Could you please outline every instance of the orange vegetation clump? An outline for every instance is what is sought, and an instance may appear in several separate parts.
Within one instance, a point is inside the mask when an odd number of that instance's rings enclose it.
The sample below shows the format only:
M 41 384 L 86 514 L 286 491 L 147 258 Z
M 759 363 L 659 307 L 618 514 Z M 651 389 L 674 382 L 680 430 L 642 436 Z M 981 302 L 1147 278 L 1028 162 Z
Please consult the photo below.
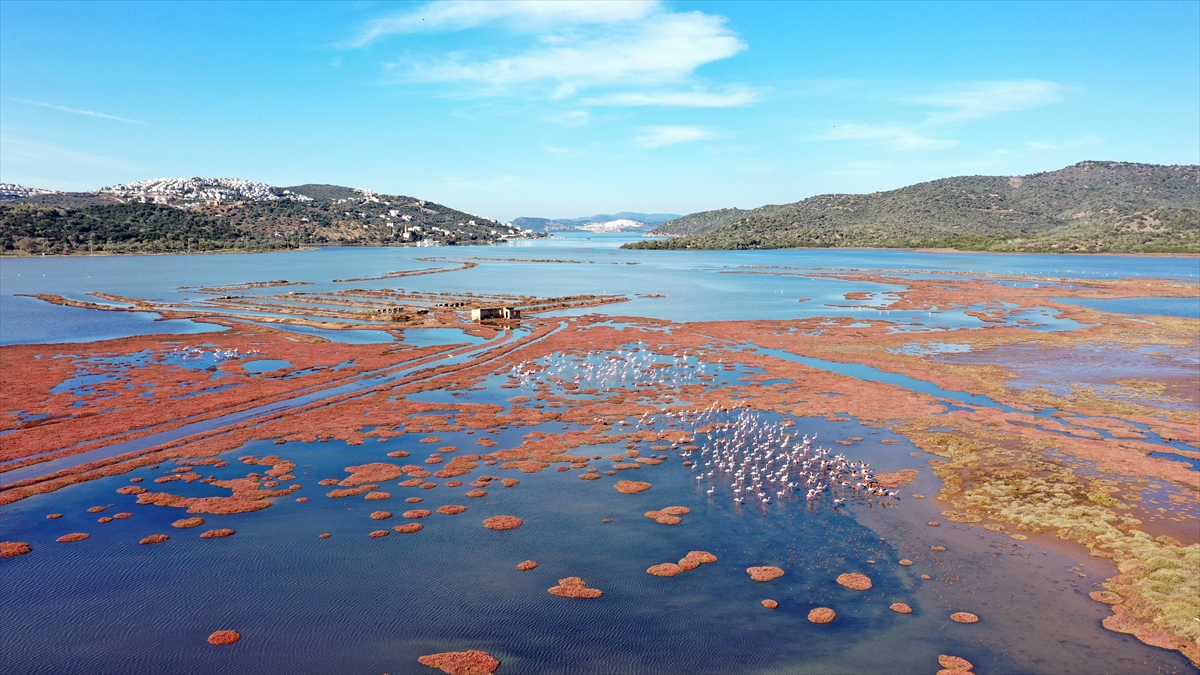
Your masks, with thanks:
M 393 480 L 403 475 L 402 468 L 394 464 L 378 462 L 366 464 L 359 466 L 349 466 L 344 469 L 352 475 L 340 481 L 339 485 L 347 487 Z
M 169 536 L 164 534 L 154 534 L 143 538 L 139 542 L 139 544 L 145 545 L 161 543 L 169 539 Z
M 463 652 L 449 652 L 425 655 L 418 658 L 418 662 L 426 666 L 439 669 L 448 675 L 489 675 L 494 672 L 499 665 L 499 661 L 486 652 L 475 650 L 471 650 Z
M 269 498 L 291 495 L 291 490 L 260 490 L 257 478 L 247 477 L 228 480 L 214 480 L 209 483 L 214 486 L 229 489 L 233 494 L 223 497 L 183 497 L 167 493 L 157 493 L 149 492 L 138 495 L 137 504 L 185 508 L 191 513 L 227 514 L 246 513 L 269 507 L 274 503 Z
M 87 511 L 89 513 L 97 513 L 105 511 L 108 508 L 104 506 L 94 506 L 88 508 Z
M 522 520 L 513 516 L 501 515 L 486 519 L 482 522 L 486 528 L 493 530 L 508 530 L 517 528 L 524 524 Z
M 105 523 L 112 522 L 114 519 L 111 517 L 100 517 L 97 522 L 101 523 Z
M 833 621 L 836 617 L 836 612 L 830 608 L 820 607 L 819 608 L 815 608 L 809 612 L 808 617 L 809 621 L 816 624 L 827 624 Z
M 219 630 L 212 633 L 207 639 L 208 643 L 217 646 L 229 645 L 235 643 L 240 640 L 240 635 L 237 631 L 229 630 Z
M 518 564 L 515 568 L 519 571 L 526 571 L 531 570 L 537 567 L 538 565 L 535 561 L 531 560 L 527 560 Z
M 198 536 L 202 538 L 222 538 L 231 536 L 235 534 L 235 530 L 228 528 L 219 528 L 207 531 Z
M 331 538 L 332 535 L 328 533 L 322 533 L 319 537 L 319 538 L 326 539 Z
M 423 518 L 429 516 L 432 512 L 428 510 L 422 509 L 416 509 L 412 510 L 409 510 L 403 513 L 403 517 L 411 519 Z
M 953 621 L 964 624 L 972 624 L 977 622 L 981 619 L 976 615 L 968 612 L 957 612 L 950 615 L 950 617 Z
M 836 580 L 838 584 L 856 591 L 862 591 L 869 590 L 873 585 L 872 580 L 865 575 L 854 573 L 840 574 Z
M 411 454 L 407 451 L 399 450 L 400 451 L 395 451 L 387 453 L 387 456 L 395 458 L 400 458 L 407 457 Z
M 177 520 L 172 523 L 172 527 L 179 529 L 185 529 L 197 527 L 204 524 L 205 520 L 200 517 L 194 517 L 192 518 L 188 518 Z
M 445 484 L 446 487 L 458 487 L 462 485 L 462 481 L 453 480 L 451 481 L 447 481 Z
M 128 518 L 133 517 L 134 514 L 126 512 L 123 512 L 112 515 L 113 519 L 124 519 Z
M 579 479 L 584 480 L 598 480 L 601 476 L 597 473 L 583 473 L 578 476 Z
M 56 519 L 60 518 L 64 515 L 63 514 L 57 513 L 50 513 L 52 514 L 47 514 L 46 518 L 49 519 Z
M 487 496 L 487 491 L 480 489 L 475 489 L 477 490 L 471 490 L 464 495 L 470 498 L 479 498 Z
M 392 513 L 385 511 L 375 511 L 370 514 L 370 518 L 377 520 L 382 520 L 387 519 L 392 517 Z
M 147 491 L 146 488 L 131 485 L 129 486 L 124 486 L 116 490 L 117 493 L 123 495 L 135 495 L 143 493 Z
M 893 489 L 899 488 L 913 481 L 918 476 L 918 471 L 914 469 L 905 469 L 894 473 L 886 473 L 876 474 L 875 477 L 881 487 Z
M 901 559 L 898 563 L 899 565 L 904 566 L 911 566 L 914 564 L 913 561 L 906 559 Z
M 585 583 L 580 577 L 568 577 L 557 581 L 559 585 L 548 589 L 548 592 L 556 596 L 572 598 L 583 598 L 588 599 L 601 597 L 602 593 L 599 589 L 587 588 Z
M 445 505 L 438 508 L 437 512 L 444 515 L 453 515 L 460 514 L 466 511 L 467 507 L 459 505 Z
M 614 489 L 624 494 L 635 494 L 649 489 L 652 487 L 651 483 L 635 481 L 622 480 L 614 484 Z
M 714 555 L 705 551 L 691 551 L 687 554 L 686 559 L 693 560 L 701 564 L 708 564 L 716 562 L 719 559 Z M 779 575 L 783 575 L 781 571 Z
M 392 529 L 397 532 L 402 533 L 414 533 L 420 531 L 424 526 L 420 523 L 407 523 L 407 524 L 395 526 Z
M 902 603 L 897 602 L 890 605 L 888 608 L 897 613 L 904 614 L 911 614 L 913 610 L 908 604 Z
M 942 654 L 938 656 L 938 661 L 942 668 L 954 671 L 971 671 L 973 668 L 973 664 L 967 660 L 957 656 L 947 655 Z
M 309 501 L 309 498 L 305 497 L 299 497 L 294 500 L 298 503 L 305 503 Z
M 520 480 L 509 478 L 504 478 L 500 481 L 503 486 L 507 488 L 512 487 L 519 484 Z
M 371 538 L 379 538 L 388 536 L 389 532 L 386 530 L 377 530 L 369 533 L 368 536 Z
M 758 567 L 751 567 L 746 570 L 753 580 L 757 582 L 768 582 L 784 575 L 784 571 L 780 568 L 772 566 L 762 566 Z
M 405 500 L 408 503 L 419 503 L 423 501 L 423 498 L 417 497 L 410 497 Z
M 367 500 L 383 500 L 388 499 L 392 496 L 390 493 L 381 491 L 373 491 L 366 494 L 364 498 Z
M 66 543 L 84 540 L 90 536 L 86 533 L 70 533 L 57 538 L 56 541 L 62 543 Z
M 672 563 L 661 563 L 663 564 L 654 565 L 647 569 L 647 573 L 655 576 L 666 577 L 672 577 L 677 575 L 684 571 L 679 565 Z
M 30 545 L 26 542 L 0 542 L 0 558 L 5 557 L 13 557 L 26 554 L 32 551 Z
M 769 609 L 774 609 L 778 608 L 779 604 L 778 602 L 772 599 L 765 599 L 760 602 L 763 606 Z

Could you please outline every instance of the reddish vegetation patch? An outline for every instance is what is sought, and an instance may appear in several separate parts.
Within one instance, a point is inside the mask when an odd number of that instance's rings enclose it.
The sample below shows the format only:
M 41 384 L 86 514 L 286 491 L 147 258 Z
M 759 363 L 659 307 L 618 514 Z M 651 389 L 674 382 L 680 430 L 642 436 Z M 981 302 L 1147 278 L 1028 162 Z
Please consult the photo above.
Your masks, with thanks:
M 467 507 L 459 505 L 445 505 L 437 509 L 438 514 L 451 515 L 461 514 L 466 511 Z
M 370 518 L 377 520 L 382 520 L 387 519 L 392 517 L 392 513 L 384 511 L 375 511 L 370 514 Z
M 448 675 L 489 675 L 494 672 L 499 665 L 499 661 L 486 652 L 473 650 L 462 652 L 448 652 L 421 656 L 417 660 L 423 665 L 439 669 Z
M 934 545 L 935 546 L 931 546 L 931 550 L 936 552 L 940 552 L 948 550 L 945 548 L 947 547 Z
M 513 487 L 521 482 L 518 479 L 504 478 L 500 481 L 505 488 Z
M 899 565 L 904 566 L 911 566 L 914 564 L 913 561 L 906 559 L 901 559 L 898 563 Z
M 580 577 L 568 577 L 557 581 L 559 585 L 548 589 L 548 592 L 557 596 L 573 598 L 597 598 L 601 596 L 603 592 L 598 589 L 587 588 L 585 583 Z
M 447 481 L 445 484 L 446 487 L 458 487 L 462 485 L 462 481 L 453 480 L 451 481 Z
M 25 542 L 0 542 L 0 558 L 7 557 L 13 557 L 26 554 L 32 551 L 29 544 Z
M 434 457 L 432 456 L 425 459 L 424 462 L 427 464 L 439 464 L 445 461 L 440 457 Z
M 957 656 L 947 655 L 938 655 L 938 661 L 942 668 L 954 671 L 971 671 L 973 668 L 973 664 L 965 659 Z
M 56 519 L 60 518 L 64 515 L 63 514 L 57 513 L 50 513 L 52 514 L 47 514 L 46 518 L 49 519 Z
M 931 580 L 931 576 L 927 574 L 923 574 L 919 576 L 921 577 L 920 578 L 924 580 Z
M 240 640 L 240 635 L 237 631 L 229 630 L 219 630 L 212 633 L 207 639 L 208 643 L 217 646 L 229 645 L 235 643 Z
M 836 612 L 829 608 L 821 607 L 819 608 L 815 608 L 809 612 L 808 617 L 809 621 L 816 624 L 826 624 L 832 622 L 836 617 Z
M 716 562 L 719 559 L 714 555 L 705 551 L 691 551 L 687 554 L 686 559 L 693 560 L 700 564 L 708 564 Z
M 172 527 L 179 529 L 185 529 L 197 527 L 204 524 L 205 520 L 199 517 L 195 517 L 191 518 L 181 519 L 172 523 Z
M 423 481 L 419 479 L 413 478 L 415 479 L 410 479 L 400 482 L 398 486 L 405 487 L 416 487 L 421 485 Z
M 486 519 L 482 522 L 486 528 L 493 530 L 505 530 L 514 529 L 521 526 L 524 522 L 520 519 L 512 516 L 501 515 Z
M 875 477 L 881 487 L 893 489 L 899 488 L 913 481 L 918 475 L 918 471 L 914 469 L 905 469 L 894 473 L 884 473 L 876 474 Z
M 420 485 L 421 489 L 432 489 L 437 487 L 437 484 L 432 482 L 425 482 Z
M 139 543 L 145 545 L 160 543 L 168 540 L 170 536 L 163 534 L 153 534 L 141 539 Z
M 959 623 L 968 624 L 972 624 L 977 622 L 981 619 L 976 615 L 968 612 L 957 612 L 950 616 L 951 620 Z
M 421 439 L 419 442 L 424 443 L 436 443 L 441 441 L 441 438 L 437 436 L 429 436 Z
M 300 497 L 295 500 L 298 503 L 304 503 L 309 501 L 309 498 L 305 497 Z
M 902 603 L 897 602 L 890 605 L 889 608 L 893 611 L 897 613 L 904 614 L 911 614 L 913 610 L 908 604 Z
M 112 515 L 113 519 L 125 519 L 133 517 L 134 513 L 123 512 Z
M 863 591 L 871 589 L 873 585 L 872 580 L 865 575 L 854 573 L 840 574 L 836 580 L 838 584 L 856 591 Z
M 419 503 L 423 501 L 423 498 L 417 497 L 410 497 L 405 500 L 408 503 Z
M 105 511 L 108 508 L 104 506 L 94 506 L 87 509 L 87 513 L 97 513 Z
M 395 458 L 401 458 L 410 456 L 410 453 L 408 451 L 400 450 L 399 451 L 395 451 L 387 453 L 387 456 Z
M 584 480 L 598 480 L 601 476 L 597 473 L 583 473 L 578 476 L 579 479 Z
M 235 530 L 227 528 L 220 528 L 216 529 L 210 530 L 198 535 L 202 538 L 222 538 L 234 535 L 235 534 Z
M 319 537 L 319 538 L 326 539 L 331 538 L 332 535 L 328 533 L 322 533 Z
M 383 537 L 388 536 L 389 532 L 386 530 L 377 530 L 369 533 L 368 536 L 371 538 L 379 538 Z
M 86 533 L 71 533 L 58 537 L 55 541 L 62 543 L 66 543 L 84 540 L 90 536 Z
M 364 498 L 367 500 L 383 500 L 388 499 L 392 496 L 390 493 L 381 491 L 373 491 L 366 494 Z
M 416 509 L 407 511 L 402 514 L 404 518 L 414 519 L 428 517 L 432 512 L 428 510 L 422 509 Z
M 929 521 L 928 524 L 929 526 L 936 527 L 940 526 L 940 522 L 936 521 Z
M 1107 591 L 1094 591 L 1089 593 L 1089 597 L 1095 601 L 1110 605 L 1115 605 L 1121 603 L 1122 599 L 1118 594 Z
M 770 566 L 762 566 L 758 567 L 751 567 L 746 570 L 753 580 L 757 582 L 768 582 L 784 575 L 784 571 L 778 567 Z
M 101 523 L 105 523 L 112 522 L 114 518 L 110 517 L 100 517 L 97 522 Z
M 318 485 L 323 486 L 330 486 L 335 485 L 339 482 L 338 479 L 328 478 L 330 479 L 323 479 L 318 481 Z
M 326 496 L 330 498 L 342 498 L 361 495 L 379 486 L 376 485 L 351 488 L 337 489 L 326 493 Z
M 481 489 L 478 489 L 467 492 L 465 496 L 472 498 L 479 498 L 487 496 L 487 491 Z
M 117 493 L 123 495 L 135 495 L 143 493 L 147 491 L 146 489 L 138 486 L 134 486 L 124 486 L 116 490 Z
M 399 533 L 414 533 L 420 531 L 424 526 L 420 523 L 408 523 L 403 525 L 395 526 L 391 529 Z
M 680 506 L 669 506 L 659 511 L 666 514 L 677 516 L 685 515 L 691 512 L 688 507 Z
M 694 559 L 686 557 L 684 557 L 677 563 L 680 568 L 685 571 L 689 571 L 698 568 L 701 563 Z
M 772 599 L 765 599 L 760 602 L 763 606 L 769 609 L 774 609 L 778 608 L 779 604 L 778 602 Z
M 681 523 L 683 520 L 679 517 L 663 513 L 654 519 L 657 523 L 668 525 L 675 525 Z
M 614 484 L 614 489 L 624 494 L 635 494 L 649 489 L 652 487 L 651 483 L 625 480 L 621 480 Z
M 666 577 L 672 577 L 677 575 L 684 571 L 679 565 L 672 563 L 661 563 L 663 564 L 654 565 L 647 569 L 647 573 L 655 576 Z
M 393 480 L 399 477 L 404 473 L 400 467 L 393 464 L 379 462 L 381 463 L 371 463 L 360 466 L 349 466 L 344 469 L 352 475 L 340 481 L 340 485 L 347 487 Z
M 515 568 L 519 571 L 526 571 L 531 570 L 537 567 L 538 565 L 535 561 L 531 560 L 527 560 L 518 564 Z

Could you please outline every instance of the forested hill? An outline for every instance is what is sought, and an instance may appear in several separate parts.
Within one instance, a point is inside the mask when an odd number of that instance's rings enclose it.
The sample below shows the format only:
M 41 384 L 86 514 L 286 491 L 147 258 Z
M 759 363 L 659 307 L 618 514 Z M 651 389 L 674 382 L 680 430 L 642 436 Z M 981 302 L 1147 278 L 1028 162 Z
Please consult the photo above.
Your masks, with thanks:
M 867 195 L 821 195 L 791 204 L 766 206 L 751 210 L 726 209 L 692 214 L 666 223 L 649 234 L 671 237 L 626 245 L 631 248 L 736 249 L 816 247 L 947 248 L 970 250 L 1038 252 L 1200 252 L 1200 167 L 1087 161 L 1056 171 L 1017 177 L 975 176 L 949 178 Z
M 7 185 L 0 186 L 0 250 L 3 254 L 185 252 L 224 250 L 264 250 L 313 245 L 474 244 L 535 235 L 502 223 L 424 200 L 338 186 L 313 184 L 279 188 L 246 180 L 192 178 L 143 181 L 84 193 L 64 193 Z

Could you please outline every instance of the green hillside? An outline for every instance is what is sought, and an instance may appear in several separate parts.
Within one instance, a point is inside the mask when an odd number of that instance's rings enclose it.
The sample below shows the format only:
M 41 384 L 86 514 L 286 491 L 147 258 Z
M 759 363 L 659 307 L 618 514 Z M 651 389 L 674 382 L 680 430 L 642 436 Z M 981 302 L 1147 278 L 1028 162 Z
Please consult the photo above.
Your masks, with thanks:
M 142 203 L 143 199 L 154 202 L 154 196 L 119 199 L 105 193 L 56 193 L 0 202 L 0 253 L 11 255 L 96 252 L 129 253 L 234 250 L 267 250 L 312 245 L 397 245 L 427 242 L 445 245 L 483 244 L 496 242 L 520 234 L 499 222 L 412 197 L 385 195 L 332 185 L 302 185 L 288 189 L 312 201 L 239 199 L 200 204 Z
M 729 209 L 693 214 L 664 224 L 650 234 L 672 237 L 629 244 L 628 248 L 685 249 L 739 249 L 809 247 L 952 248 L 968 250 L 1042 252 L 1200 252 L 1200 167 L 1104 162 L 1085 162 L 1057 171 L 1018 177 L 973 176 L 949 178 L 868 195 L 821 195 L 791 204 L 766 206 L 748 211 Z

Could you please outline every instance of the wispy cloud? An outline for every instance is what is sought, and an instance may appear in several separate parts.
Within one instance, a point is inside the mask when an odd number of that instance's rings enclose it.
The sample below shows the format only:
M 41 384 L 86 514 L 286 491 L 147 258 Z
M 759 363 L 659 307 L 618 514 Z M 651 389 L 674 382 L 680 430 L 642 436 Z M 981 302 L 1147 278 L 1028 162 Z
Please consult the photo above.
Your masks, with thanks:
M 957 145 L 957 141 L 932 138 L 921 135 L 913 129 L 900 126 L 865 124 L 843 124 L 835 127 L 822 136 L 822 140 L 839 140 L 868 142 L 884 146 L 894 150 L 934 150 L 948 148 Z
M 677 125 L 679 126 L 648 126 L 639 128 L 639 134 L 635 139 L 638 144 L 648 148 L 655 148 L 707 139 L 714 135 L 708 127 L 698 126 Z
M 511 1 L 497 0 L 484 1 L 470 0 L 452 1 L 430 2 L 414 10 L 397 13 L 368 22 L 359 36 L 349 44 L 359 48 L 388 35 L 432 31 L 448 31 L 468 29 L 490 23 L 503 23 L 514 29 L 534 32 L 562 27 L 638 20 L 657 10 L 660 3 L 656 1 L 641 1 L 619 2 L 586 0 L 562 1 L 515 0 Z
M 43 102 L 15 98 L 11 100 L 26 104 L 43 107 L 69 113 L 85 115 L 133 124 L 145 124 L 145 122 L 102 113 Z
M 699 89 L 686 91 L 623 92 L 585 99 L 584 104 L 608 106 L 671 106 L 694 107 L 733 107 L 747 105 L 755 102 L 758 97 L 757 92 L 745 87 L 735 86 L 716 92 Z
M 553 123 L 568 127 L 578 127 L 586 125 L 590 122 L 591 115 L 588 111 L 568 111 L 560 114 L 548 116 L 544 119 Z
M 404 82 L 469 84 L 488 94 L 529 94 L 534 91 L 550 99 L 567 100 L 586 90 L 607 89 L 609 93 L 596 95 L 584 102 L 588 105 L 726 107 L 753 103 L 757 93 L 745 87 L 709 89 L 697 85 L 696 70 L 707 64 L 734 56 L 748 47 L 727 25 L 726 18 L 698 11 L 674 13 L 658 2 L 433 2 L 409 11 L 372 21 L 351 45 L 364 47 L 391 34 L 452 31 L 493 26 L 519 33 L 532 33 L 531 43 L 506 54 L 487 54 L 471 50 L 448 52 L 436 57 L 416 57 L 386 65 L 389 71 Z M 679 85 L 689 85 L 693 88 L 678 90 Z
M 1092 134 L 1088 134 L 1078 139 L 1057 143 L 1031 142 L 1026 146 L 1028 150 L 1037 151 L 1055 151 L 1093 146 L 1102 143 L 1104 139 Z
M 998 114 L 1028 109 L 1061 102 L 1064 98 L 1064 89 L 1059 83 L 1032 79 L 1000 81 L 980 81 L 957 84 L 935 93 L 902 99 L 904 103 L 944 109 L 928 117 L 925 124 L 936 124 L 990 117 Z

